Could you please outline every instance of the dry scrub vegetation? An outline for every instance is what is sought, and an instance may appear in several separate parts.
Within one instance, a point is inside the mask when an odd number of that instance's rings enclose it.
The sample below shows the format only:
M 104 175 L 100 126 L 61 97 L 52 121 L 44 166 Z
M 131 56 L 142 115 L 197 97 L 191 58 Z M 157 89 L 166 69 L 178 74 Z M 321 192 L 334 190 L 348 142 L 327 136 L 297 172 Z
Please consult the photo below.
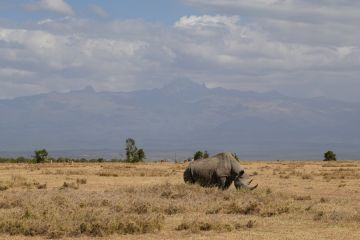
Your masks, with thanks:
M 85 239 L 102 236 L 106 239 L 209 239 L 240 239 L 309 239 L 360 239 L 360 161 L 328 163 L 304 161 L 286 162 L 277 162 L 243 162 L 247 172 L 255 174 L 255 180 L 259 185 L 258 189 L 251 191 L 238 191 L 233 187 L 225 191 L 214 188 L 202 188 L 196 185 L 190 186 L 183 183 L 182 174 L 186 164 L 159 163 L 145 164 L 106 163 L 42 164 L 37 165 L 23 164 L 0 164 L 0 239 L 17 239 L 70 238 Z

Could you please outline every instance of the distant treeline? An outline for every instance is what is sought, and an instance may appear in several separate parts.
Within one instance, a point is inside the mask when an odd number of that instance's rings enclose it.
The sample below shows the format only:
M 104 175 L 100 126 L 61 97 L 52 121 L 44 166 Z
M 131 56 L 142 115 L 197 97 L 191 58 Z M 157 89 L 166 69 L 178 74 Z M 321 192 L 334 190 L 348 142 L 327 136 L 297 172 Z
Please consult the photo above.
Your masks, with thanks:
M 89 159 L 85 158 L 81 158 L 73 159 L 75 158 L 57 157 L 59 158 L 49 157 L 49 152 L 45 149 L 38 149 L 34 151 L 34 155 L 30 158 L 22 157 L 12 158 L 8 158 L 0 157 L 0 163 L 48 163 L 59 162 L 63 163 L 70 162 L 84 162 L 89 163 L 94 162 L 92 163 L 111 162 L 128 162 L 130 163 L 143 162 L 146 157 L 143 149 L 138 149 L 135 144 L 135 140 L 129 137 L 126 141 L 126 160 L 120 159 L 112 159 L 110 160 L 102 158 L 95 158 Z
M 76 159 L 70 158 L 61 157 L 57 158 L 48 158 L 46 162 L 63 163 L 69 162 L 67 163 L 76 162 L 96 163 L 103 162 L 126 162 L 125 160 L 119 159 L 112 159 L 110 160 L 102 158 L 96 158 L 90 159 L 82 158 Z M 34 163 L 36 162 L 34 158 L 30 158 L 22 157 L 12 158 L 0 157 L 0 163 Z

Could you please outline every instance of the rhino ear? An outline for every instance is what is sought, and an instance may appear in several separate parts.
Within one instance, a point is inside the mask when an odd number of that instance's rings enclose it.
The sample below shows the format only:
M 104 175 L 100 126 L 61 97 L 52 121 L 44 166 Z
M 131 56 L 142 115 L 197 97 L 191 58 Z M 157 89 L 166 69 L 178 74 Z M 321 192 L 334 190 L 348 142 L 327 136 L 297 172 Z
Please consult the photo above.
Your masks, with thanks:
M 245 173 L 244 170 L 243 170 L 239 171 L 238 177 L 239 176 L 240 177 Z

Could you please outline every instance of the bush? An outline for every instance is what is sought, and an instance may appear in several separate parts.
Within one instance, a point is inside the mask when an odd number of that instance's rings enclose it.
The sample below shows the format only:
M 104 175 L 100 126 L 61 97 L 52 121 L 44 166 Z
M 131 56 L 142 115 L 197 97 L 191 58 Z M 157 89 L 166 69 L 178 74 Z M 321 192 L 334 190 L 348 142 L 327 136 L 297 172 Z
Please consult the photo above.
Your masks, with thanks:
M 203 157 L 203 152 L 202 151 L 198 151 L 194 154 L 194 158 L 193 156 L 194 160 L 202 159 Z
M 334 161 L 338 160 L 336 158 L 336 154 L 332 151 L 328 151 L 324 153 L 324 161 Z
M 144 161 L 142 160 L 146 158 L 145 153 L 143 149 L 139 149 L 137 153 L 139 161 Z
M 34 154 L 34 159 L 36 163 L 41 163 L 46 161 L 48 156 L 48 153 L 46 149 L 43 149 L 39 150 L 35 150 L 34 152 L 35 156 Z
M 193 157 L 195 159 L 193 160 L 204 159 L 209 158 L 209 155 L 207 151 L 205 150 L 204 152 L 199 150 L 199 151 L 196 152 Z

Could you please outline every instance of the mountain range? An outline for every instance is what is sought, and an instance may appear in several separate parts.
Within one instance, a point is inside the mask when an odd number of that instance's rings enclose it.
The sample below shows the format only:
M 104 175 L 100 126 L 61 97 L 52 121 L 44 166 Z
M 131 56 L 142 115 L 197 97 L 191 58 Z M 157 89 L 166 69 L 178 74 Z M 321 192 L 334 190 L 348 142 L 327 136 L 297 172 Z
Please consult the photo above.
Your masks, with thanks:
M 55 92 L 4 100 L 0 100 L 0 155 L 30 155 L 34 149 L 45 148 L 53 155 L 79 157 L 99 156 L 104 157 L 119 157 L 124 153 L 125 139 L 131 137 L 135 139 L 138 146 L 144 149 L 149 159 L 162 158 L 187 158 L 196 150 L 207 150 L 212 154 L 222 151 L 236 152 L 242 159 L 321 159 L 326 150 L 334 150 L 341 159 L 360 159 L 360 103 L 345 102 L 324 97 L 312 98 L 294 98 L 274 92 L 260 93 L 256 92 L 232 90 L 221 88 L 208 88 L 203 84 L 198 84 L 188 80 L 177 80 L 157 89 L 126 92 L 97 92 L 91 87 L 65 93 Z

